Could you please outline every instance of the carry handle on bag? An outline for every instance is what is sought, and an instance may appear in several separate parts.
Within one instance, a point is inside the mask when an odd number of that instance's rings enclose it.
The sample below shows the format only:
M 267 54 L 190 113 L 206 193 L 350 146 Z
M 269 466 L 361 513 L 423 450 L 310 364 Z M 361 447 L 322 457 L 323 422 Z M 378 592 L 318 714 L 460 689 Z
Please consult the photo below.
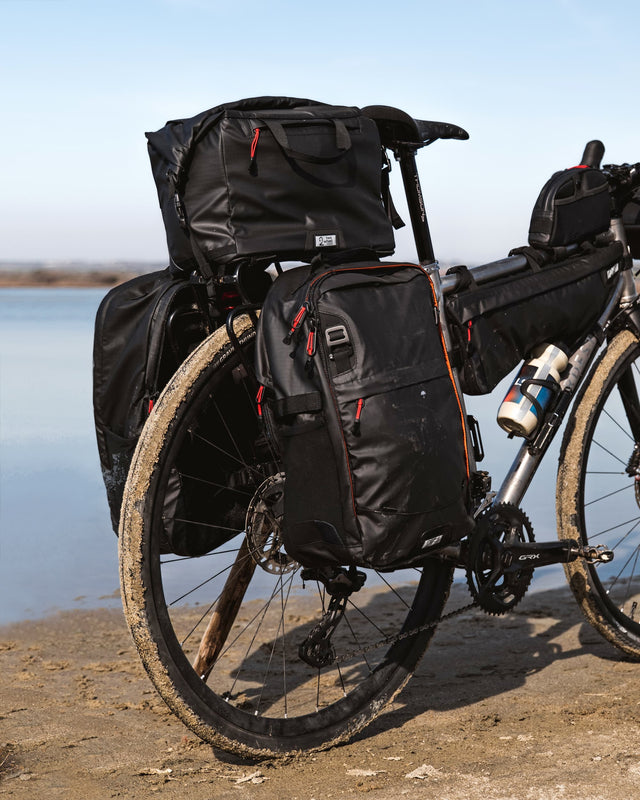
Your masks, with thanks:
M 274 120 L 266 120 L 262 123 L 272 134 L 275 140 L 285 154 L 294 159 L 319 164 L 330 164 L 342 157 L 351 149 L 352 145 L 351 137 L 344 123 L 338 119 L 318 120 L 317 124 L 328 123 L 333 124 L 336 130 L 336 145 L 338 153 L 332 156 L 320 156 L 316 154 L 302 152 L 291 147 L 283 124 Z

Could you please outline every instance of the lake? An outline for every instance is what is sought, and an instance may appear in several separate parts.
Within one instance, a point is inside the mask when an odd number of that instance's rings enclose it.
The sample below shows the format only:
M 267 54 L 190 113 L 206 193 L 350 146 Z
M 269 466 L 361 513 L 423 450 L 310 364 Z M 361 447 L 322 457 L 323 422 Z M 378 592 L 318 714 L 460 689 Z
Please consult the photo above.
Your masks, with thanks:
M 2 588 L 0 623 L 38 617 L 53 610 L 119 605 L 117 539 L 112 532 L 96 447 L 92 411 L 92 353 L 94 316 L 105 289 L 47 289 L 0 289 L 0 584 Z M 507 377 L 490 397 L 468 398 L 468 410 L 480 420 L 487 456 L 481 467 L 490 470 L 496 488 L 517 452 L 518 440 L 508 440 L 495 422 L 495 413 L 511 379 Z M 555 472 L 559 439 L 535 480 L 523 504 L 539 540 L 555 538 Z M 539 571 L 533 585 L 538 591 L 564 581 L 560 566 Z

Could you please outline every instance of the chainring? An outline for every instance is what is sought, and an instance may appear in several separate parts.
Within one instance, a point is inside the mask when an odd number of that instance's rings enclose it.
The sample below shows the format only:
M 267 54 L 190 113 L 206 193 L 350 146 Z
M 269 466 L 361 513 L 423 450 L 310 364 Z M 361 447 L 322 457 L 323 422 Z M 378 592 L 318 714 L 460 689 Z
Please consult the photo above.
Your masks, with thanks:
M 245 525 L 248 546 L 252 557 L 259 567 L 270 574 L 283 574 L 293 571 L 299 564 L 284 551 L 281 535 L 281 526 L 284 510 L 284 473 L 280 472 L 269 477 L 258 488 L 247 509 Z
M 529 520 L 521 509 L 508 503 L 493 505 L 476 518 L 476 527 L 469 539 L 466 577 L 469 589 L 474 600 L 488 613 L 496 615 L 504 614 L 514 608 L 524 596 L 530 584 L 534 569 L 526 567 L 512 572 L 504 573 L 502 556 L 505 546 L 518 542 L 534 542 L 533 529 Z

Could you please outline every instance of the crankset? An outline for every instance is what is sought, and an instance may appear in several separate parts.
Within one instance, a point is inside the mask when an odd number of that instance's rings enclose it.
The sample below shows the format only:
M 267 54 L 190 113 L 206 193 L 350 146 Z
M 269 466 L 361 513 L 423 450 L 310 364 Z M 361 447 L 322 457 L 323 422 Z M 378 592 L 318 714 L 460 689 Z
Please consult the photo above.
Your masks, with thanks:
M 529 586 L 535 568 L 559 563 L 569 563 L 581 557 L 591 563 L 608 562 L 613 559 L 613 552 L 602 546 L 581 546 L 577 541 L 570 539 L 547 542 L 535 542 L 532 526 L 524 512 L 516 506 L 506 503 L 495 505 L 483 512 L 476 520 L 476 527 L 469 539 L 467 554 L 467 583 L 474 599 L 487 613 L 502 614 L 512 610 L 524 596 Z

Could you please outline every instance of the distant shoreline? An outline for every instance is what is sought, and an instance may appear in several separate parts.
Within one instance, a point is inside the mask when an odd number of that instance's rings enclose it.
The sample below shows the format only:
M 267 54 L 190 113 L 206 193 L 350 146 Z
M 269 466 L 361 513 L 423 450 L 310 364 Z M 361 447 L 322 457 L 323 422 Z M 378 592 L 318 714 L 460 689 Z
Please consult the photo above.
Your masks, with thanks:
M 0 270 L 0 288 L 85 288 L 112 287 L 140 275 L 162 267 L 155 267 L 146 269 L 135 270 L 129 269 L 88 269 L 84 270 L 72 269 L 41 268 L 30 270 Z

